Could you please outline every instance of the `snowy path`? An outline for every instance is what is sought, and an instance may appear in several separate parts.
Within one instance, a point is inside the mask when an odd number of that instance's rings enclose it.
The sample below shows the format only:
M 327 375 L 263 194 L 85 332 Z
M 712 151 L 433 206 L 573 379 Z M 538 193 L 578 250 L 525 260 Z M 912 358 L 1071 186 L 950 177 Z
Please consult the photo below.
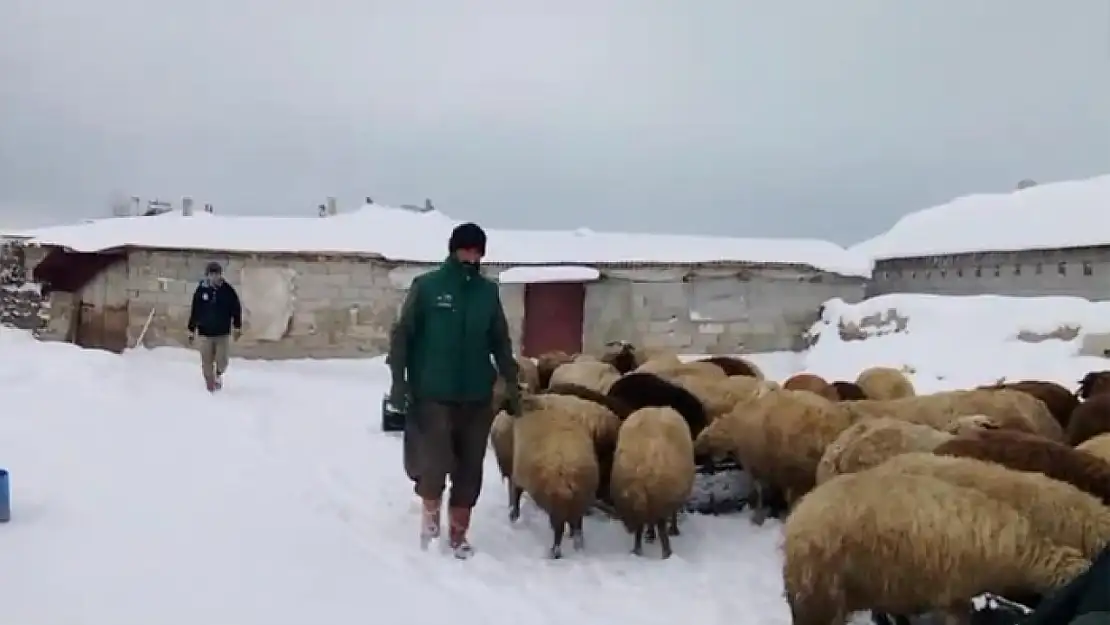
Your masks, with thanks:
M 378 362 L 234 363 L 225 392 L 213 398 L 200 388 L 193 354 L 178 350 L 133 353 L 124 357 L 35 342 L 0 330 L 0 377 L 9 407 L 0 417 L 0 464 L 12 472 L 14 521 L 0 528 L 0 604 L 5 622 L 26 625 L 193 625 L 291 625 L 363 623 L 375 618 L 415 618 L 418 622 L 553 623 L 612 623 L 621 618 L 644 624 L 684 622 L 773 625 L 790 622 L 781 594 L 776 525 L 756 529 L 742 517 L 690 517 L 671 561 L 629 556 L 630 539 L 617 524 L 595 520 L 586 526 L 588 551 L 554 563 L 542 557 L 549 536 L 545 521 L 531 508 L 515 528 L 505 518 L 505 492 L 491 463 L 472 535 L 480 553 L 467 564 L 416 548 L 414 537 L 416 506 L 399 461 L 400 440 L 377 431 L 379 401 L 387 372 Z

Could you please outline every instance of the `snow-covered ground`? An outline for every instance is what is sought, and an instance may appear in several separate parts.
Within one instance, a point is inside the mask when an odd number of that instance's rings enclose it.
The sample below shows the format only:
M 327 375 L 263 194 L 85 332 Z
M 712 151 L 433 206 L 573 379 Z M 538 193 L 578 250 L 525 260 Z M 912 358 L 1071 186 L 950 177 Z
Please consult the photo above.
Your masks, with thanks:
M 516 527 L 507 523 L 505 492 L 492 463 L 474 523 L 475 558 L 466 563 L 416 547 L 416 504 L 401 467 L 399 439 L 379 432 L 379 401 L 388 379 L 381 361 L 234 362 L 224 392 L 213 397 L 203 390 L 194 353 L 173 349 L 138 351 L 119 356 L 57 344 L 40 344 L 21 332 L 0 329 L 0 388 L 4 389 L 0 426 L 0 465 L 12 472 L 13 521 L 0 528 L 0 614 L 12 625 L 333 625 L 402 620 L 417 623 L 592 623 L 786 625 L 790 617 L 781 596 L 777 523 L 756 528 L 743 516 L 688 516 L 671 561 L 630 556 L 630 539 L 618 524 L 592 518 L 586 527 L 587 551 L 556 562 L 543 558 L 550 530 L 533 508 Z M 910 318 L 905 332 L 843 343 L 835 329 L 838 320 L 867 317 L 870 306 L 828 305 L 817 343 L 807 355 L 769 354 L 755 359 L 775 379 L 806 369 L 835 378 L 850 378 L 868 364 L 906 365 L 926 390 L 991 381 L 1001 376 L 1042 377 L 1073 384 L 1084 371 L 1104 368 L 1104 360 L 1074 357 L 1077 341 L 1028 345 L 1008 338 L 1026 325 L 1051 325 L 1088 314 L 1057 302 L 1034 318 L 1022 318 L 1013 302 L 903 298 L 893 304 Z

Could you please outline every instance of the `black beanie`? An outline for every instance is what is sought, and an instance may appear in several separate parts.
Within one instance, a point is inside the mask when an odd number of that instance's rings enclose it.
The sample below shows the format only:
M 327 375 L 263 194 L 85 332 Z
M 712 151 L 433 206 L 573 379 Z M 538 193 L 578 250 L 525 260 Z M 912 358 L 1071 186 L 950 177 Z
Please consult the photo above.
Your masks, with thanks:
M 468 222 L 459 225 L 454 228 L 452 232 L 448 243 L 449 251 L 452 254 L 461 249 L 478 249 L 484 256 L 486 249 L 487 238 L 485 232 L 476 223 Z

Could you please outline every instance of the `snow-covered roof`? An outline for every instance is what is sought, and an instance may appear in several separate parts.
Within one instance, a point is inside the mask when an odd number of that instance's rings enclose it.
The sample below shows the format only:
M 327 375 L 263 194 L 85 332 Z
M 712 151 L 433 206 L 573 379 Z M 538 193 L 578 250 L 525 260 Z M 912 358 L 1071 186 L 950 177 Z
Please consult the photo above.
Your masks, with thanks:
M 958 198 L 948 203 L 909 214 L 901 219 L 887 232 L 849 248 L 849 250 L 875 259 L 907 258 L 975 252 L 1040 250 L 1110 245 L 1110 231 L 1102 227 L 1110 210 L 1110 174 L 1087 179 L 1043 184 L 1008 193 L 972 195 Z
M 601 273 L 594 267 L 575 265 L 561 265 L 559 266 L 526 266 L 514 267 L 501 272 L 498 276 L 499 283 L 512 284 L 542 283 L 549 282 L 586 282 L 598 280 Z
M 88 223 L 27 231 L 34 244 L 64 247 L 80 252 L 94 252 L 123 247 L 210 250 L 246 252 L 343 253 L 377 254 L 389 259 L 414 262 L 439 262 L 446 254 L 446 240 L 457 221 L 436 210 L 424 213 L 370 204 L 357 210 L 329 217 L 258 217 L 199 214 L 188 216 L 172 213 L 151 217 L 127 217 L 103 219 Z M 870 276 L 871 260 L 828 241 L 805 239 L 754 239 L 656 234 L 601 233 L 590 231 L 489 230 L 488 263 L 516 265 L 649 263 L 678 264 L 737 262 L 804 265 L 844 275 Z

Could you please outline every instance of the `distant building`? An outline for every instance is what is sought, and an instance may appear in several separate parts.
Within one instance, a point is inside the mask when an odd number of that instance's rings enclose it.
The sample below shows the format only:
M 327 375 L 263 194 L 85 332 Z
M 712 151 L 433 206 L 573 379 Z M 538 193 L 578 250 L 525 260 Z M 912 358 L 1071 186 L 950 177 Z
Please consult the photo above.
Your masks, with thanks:
M 867 294 L 922 293 L 945 295 L 1072 296 L 1098 301 L 1110 299 L 1110 175 L 1084 180 L 1025 186 L 1008 194 L 969 196 L 903 217 L 891 230 L 850 250 L 875 258 L 873 278 Z
M 412 211 L 375 205 L 330 217 L 274 218 L 168 214 L 155 217 L 112 219 L 36 231 L 27 254 L 36 278 L 50 285 L 51 315 L 44 337 L 117 351 L 135 343 L 141 333 L 145 346 L 183 345 L 190 297 L 208 261 L 219 260 L 244 301 L 248 327 L 236 353 L 259 358 L 342 357 L 374 356 L 386 350 L 389 329 L 412 278 L 445 258 L 447 235 L 456 222 L 426 205 Z M 799 348 L 822 303 L 833 297 L 861 300 L 871 263 L 831 243 L 811 240 L 770 240 L 594 233 L 586 231 L 491 231 L 485 272 L 501 281 L 501 293 L 517 347 L 529 356 L 553 349 L 600 349 L 607 341 L 628 340 L 694 353 L 729 353 Z

